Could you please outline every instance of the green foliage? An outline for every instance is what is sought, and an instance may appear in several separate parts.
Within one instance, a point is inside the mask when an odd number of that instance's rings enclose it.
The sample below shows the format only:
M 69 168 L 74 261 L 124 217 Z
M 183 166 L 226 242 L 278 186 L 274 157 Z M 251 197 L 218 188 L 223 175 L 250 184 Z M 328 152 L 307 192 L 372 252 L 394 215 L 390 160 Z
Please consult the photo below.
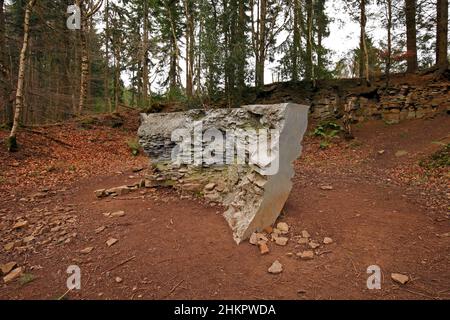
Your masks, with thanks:
M 19 278 L 19 282 L 21 286 L 23 286 L 30 283 L 35 280 L 35 276 L 33 274 L 25 273 Z
M 127 144 L 130 150 L 132 155 L 134 156 L 138 156 L 140 154 L 140 150 L 141 148 L 138 140 L 136 139 L 132 139 L 127 141 Z
M 432 155 L 429 159 L 423 160 L 419 163 L 422 167 L 431 169 L 434 168 L 449 167 L 450 165 L 450 144 L 448 144 L 441 150 L 440 150 Z
M 313 133 L 313 135 L 317 137 L 321 137 L 330 139 L 335 137 L 339 135 L 342 131 L 342 127 L 339 125 L 333 122 L 327 122 L 329 123 L 322 124 L 316 127 Z
M 323 139 L 320 145 L 321 150 L 322 149 L 326 149 L 331 146 L 331 140 L 339 136 L 339 135 L 343 130 L 341 126 L 333 122 L 329 122 L 318 125 L 312 133 L 313 136 L 318 137 Z
M 324 150 L 330 147 L 330 143 L 327 141 L 322 141 L 320 144 L 320 149 Z

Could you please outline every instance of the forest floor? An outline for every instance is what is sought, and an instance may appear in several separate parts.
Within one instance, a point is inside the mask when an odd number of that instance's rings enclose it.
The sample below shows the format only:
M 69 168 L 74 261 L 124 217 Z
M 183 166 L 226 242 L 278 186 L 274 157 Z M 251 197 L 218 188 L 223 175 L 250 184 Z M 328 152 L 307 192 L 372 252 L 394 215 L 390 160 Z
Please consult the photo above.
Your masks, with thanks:
M 146 171 L 139 171 L 149 163 L 145 156 L 132 157 L 127 142 L 135 137 L 139 119 L 136 114 L 127 114 L 124 127 L 116 129 L 98 125 L 82 129 L 78 122 L 70 122 L 57 126 L 21 131 L 17 141 L 22 144 L 19 153 L 9 154 L 2 147 L 0 154 L 0 264 L 15 262 L 24 270 L 23 276 L 14 281 L 0 284 L 0 299 L 111 299 L 450 299 L 450 253 L 449 168 L 425 169 L 418 164 L 450 141 L 450 116 L 438 115 L 434 119 L 409 121 L 396 125 L 387 125 L 380 121 L 366 122 L 355 127 L 356 140 L 348 142 L 338 138 L 327 150 L 320 150 L 320 139 L 311 136 L 305 137 L 303 155 L 297 163 L 293 190 L 280 220 L 289 224 L 290 243 L 283 247 L 270 244 L 270 254 L 261 256 L 258 248 L 247 243 L 236 246 L 219 207 L 212 207 L 198 199 L 185 199 L 171 189 L 147 189 L 114 198 L 99 200 L 94 195 L 94 190 L 125 185 L 141 180 Z M 294 240 L 304 230 L 321 243 L 326 236 L 334 240 L 332 245 L 322 246 L 320 255 L 309 261 L 300 260 L 295 254 L 305 249 Z M 77 264 L 81 269 L 81 291 L 66 292 L 67 268 Z M 381 290 L 367 290 L 367 268 L 372 265 L 380 266 L 383 276 Z M 400 285 L 391 281 L 391 273 L 401 273 L 410 276 L 410 283 Z M 278 275 L 269 274 L 267 270 L 276 259 L 283 264 L 283 272 Z M 108 217 L 105 213 L 125 211 L 122 217 Z M 106 241 L 113 238 L 119 241 L 108 248 Z M 7 131 L 0 131 L 0 141 L 7 136 Z

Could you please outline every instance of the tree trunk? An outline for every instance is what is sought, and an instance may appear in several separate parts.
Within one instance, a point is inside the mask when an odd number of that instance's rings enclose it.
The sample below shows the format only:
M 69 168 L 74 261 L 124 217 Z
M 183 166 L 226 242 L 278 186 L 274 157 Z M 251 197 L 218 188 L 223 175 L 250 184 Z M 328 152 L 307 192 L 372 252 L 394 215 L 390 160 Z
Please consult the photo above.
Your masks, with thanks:
M 76 3 L 79 7 L 81 11 L 81 27 L 80 31 L 81 47 L 81 65 L 80 88 L 79 100 L 78 104 L 77 113 L 79 115 L 84 111 L 87 98 L 88 85 L 89 69 L 89 54 L 87 44 L 87 39 L 88 25 L 87 20 L 85 16 L 85 9 L 83 5 L 83 0 L 77 0 Z
M 115 48 L 115 55 L 114 53 L 115 59 L 115 64 L 114 69 L 115 67 L 114 74 L 114 102 L 115 110 L 113 111 L 117 112 L 119 111 L 120 93 L 120 62 L 121 64 L 120 48 L 118 44 L 117 44 Z
M 22 111 L 24 98 L 24 79 L 26 70 L 27 52 L 28 51 L 30 19 L 31 14 L 36 3 L 36 0 L 30 0 L 26 7 L 24 19 L 24 31 L 22 47 L 19 58 L 19 66 L 17 88 L 16 93 L 15 106 L 15 110 L 13 126 L 11 130 L 8 142 L 8 150 L 11 152 L 17 151 L 17 139 L 16 137 Z
M 387 28 L 387 45 L 388 47 L 387 52 L 386 73 L 386 79 L 387 85 L 389 85 L 390 77 L 391 66 L 392 52 L 392 0 L 387 0 L 387 21 L 388 19 Z
M 266 55 L 265 57 L 266 37 L 266 26 L 267 4 L 267 0 L 260 0 L 258 8 L 259 16 L 257 26 L 258 30 L 257 35 L 257 50 L 256 57 L 257 55 L 256 64 L 256 85 L 259 89 L 264 86 L 264 81 L 265 61 Z
M 306 56 L 305 75 L 305 79 L 309 81 L 312 80 L 313 58 L 312 39 L 313 41 L 312 32 L 313 32 L 312 28 L 313 24 L 312 25 L 313 17 L 313 4 L 312 0 L 307 0 L 306 2 L 307 18 L 306 25 L 307 23 L 306 30 L 307 35 L 306 44 Z
M 5 32 L 5 23 L 4 4 L 4 0 L 0 0 L 0 110 L 4 110 L 4 122 L 8 125 L 12 125 L 13 121 L 13 114 L 12 105 L 10 101 L 11 87 L 10 78 L 10 74 L 8 66 L 7 50 Z
M 301 37 L 300 14 L 301 10 L 300 5 L 300 0 L 293 0 L 293 26 L 294 30 L 293 31 L 292 66 L 292 76 L 291 78 L 294 82 L 299 80 L 299 57 L 301 45 Z
M 437 32 L 436 55 L 436 63 L 440 70 L 441 71 L 445 71 L 448 67 L 448 21 L 448 0 L 437 0 Z
M 168 12 L 171 32 L 172 35 L 170 43 L 171 43 L 171 52 L 170 57 L 169 82 L 170 90 L 177 88 L 179 84 L 178 80 L 179 76 L 178 72 L 179 50 L 177 41 L 178 41 L 176 33 L 176 28 L 174 18 L 172 12 L 172 8 L 170 3 L 166 7 Z
M 239 0 L 239 8 L 238 31 L 237 29 L 238 35 L 239 57 L 239 59 L 237 66 L 237 84 L 239 88 L 238 93 L 240 98 L 242 92 L 243 92 L 245 85 L 245 77 L 246 55 L 246 50 L 247 48 L 245 44 L 246 38 L 245 32 L 246 28 L 246 21 L 245 4 L 245 0 Z
M 190 0 L 185 0 L 185 5 L 186 27 L 186 35 L 185 33 L 186 41 L 186 94 L 188 98 L 192 98 L 193 94 L 193 84 L 194 62 L 194 58 L 195 60 L 194 54 L 195 40 L 194 33 L 195 29 L 194 28 L 194 16 L 193 12 L 192 3 Z
M 149 14 L 148 1 L 144 1 L 143 14 L 143 42 L 142 63 L 141 61 L 142 67 L 142 84 L 143 102 L 146 107 L 149 102 L 149 63 L 148 59 L 149 45 Z
M 361 28 L 360 35 L 360 78 L 361 80 L 365 79 L 366 84 L 370 84 L 370 79 L 369 60 L 367 44 L 366 27 L 367 22 L 366 9 L 366 0 L 361 0 L 360 5 L 360 24 Z
M 407 29 L 407 73 L 415 73 L 418 67 L 417 54 L 417 42 L 416 19 L 416 4 L 417 0 L 406 0 L 405 3 L 406 27 Z
M 110 80 L 109 57 L 109 40 L 110 42 L 109 33 L 109 17 L 109 0 L 106 0 L 105 9 L 105 76 L 104 83 L 105 87 L 104 90 L 105 104 L 107 107 L 110 113 L 112 112 L 112 106 L 110 94 L 110 84 L 109 80 Z

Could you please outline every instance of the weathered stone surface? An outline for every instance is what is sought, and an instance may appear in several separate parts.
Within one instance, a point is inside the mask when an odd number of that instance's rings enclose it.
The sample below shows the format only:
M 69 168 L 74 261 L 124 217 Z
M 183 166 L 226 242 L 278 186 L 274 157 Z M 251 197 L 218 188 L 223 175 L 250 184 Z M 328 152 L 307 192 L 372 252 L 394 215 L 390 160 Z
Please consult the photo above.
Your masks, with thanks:
M 397 273 L 393 273 L 392 272 L 391 277 L 393 281 L 398 283 L 404 285 L 409 282 L 409 277 L 405 275 Z
M 15 262 L 10 262 L 0 266 L 0 269 L 3 275 L 6 275 L 10 273 L 17 265 L 17 263 Z
M 270 250 L 266 242 L 262 241 L 259 241 L 258 245 L 261 255 L 265 255 L 271 252 L 270 251 Z
M 13 281 L 22 275 L 23 271 L 22 267 L 18 267 L 20 268 L 17 268 L 12 271 L 7 275 L 3 278 L 4 282 L 4 283 L 8 283 Z
M 297 256 L 301 258 L 303 260 L 310 260 L 314 259 L 314 252 L 312 251 L 303 251 L 305 252 L 298 253 Z
M 266 105 L 246 106 L 235 109 L 195 110 L 179 113 L 142 115 L 142 123 L 138 133 L 141 145 L 150 158 L 153 166 L 153 174 L 147 177 L 146 185 L 172 187 L 185 191 L 190 191 L 203 196 L 208 201 L 221 204 L 226 208 L 224 215 L 233 231 L 235 240 L 239 243 L 247 239 L 255 232 L 260 232 L 273 225 L 280 213 L 292 189 L 293 163 L 301 154 L 301 142 L 307 127 L 309 107 L 292 104 L 282 104 L 280 105 Z M 233 139 L 245 147 L 245 164 L 230 161 L 230 157 L 235 158 L 238 151 L 233 148 L 233 154 L 219 154 L 226 164 L 219 165 L 210 163 L 200 156 L 200 160 L 191 153 L 182 152 L 186 146 L 194 146 L 194 151 L 205 147 L 202 135 L 212 129 L 216 129 L 226 137 L 225 132 L 233 131 Z M 263 129 L 279 131 L 279 139 L 272 139 L 269 145 L 271 152 L 267 157 L 256 157 L 251 151 L 252 142 L 243 131 Z M 172 141 L 172 133 L 178 130 L 185 130 L 192 133 L 190 141 L 184 141 L 178 145 Z M 279 169 L 268 173 L 268 168 L 277 163 Z M 200 121 L 202 125 L 201 132 L 194 130 Z M 193 163 L 185 161 L 193 158 Z M 279 156 L 270 158 L 278 152 Z M 172 157 L 178 160 L 173 162 Z M 224 143 L 228 143 L 228 138 Z
M 110 247 L 114 245 L 118 242 L 118 240 L 114 238 L 111 238 L 107 240 L 106 243 L 108 247 Z
M 274 262 L 268 270 L 269 273 L 274 274 L 278 274 L 282 273 L 283 269 L 283 267 L 281 263 L 278 260 Z

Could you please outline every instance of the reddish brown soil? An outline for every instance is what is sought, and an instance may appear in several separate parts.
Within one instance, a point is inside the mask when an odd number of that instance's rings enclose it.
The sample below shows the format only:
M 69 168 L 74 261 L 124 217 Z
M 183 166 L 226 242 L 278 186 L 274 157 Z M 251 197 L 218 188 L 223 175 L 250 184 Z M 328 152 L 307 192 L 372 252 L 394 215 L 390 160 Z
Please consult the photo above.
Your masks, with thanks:
M 199 200 L 182 199 L 172 190 L 146 190 L 144 194 L 137 192 L 116 199 L 96 200 L 93 193 L 95 189 L 119 186 L 138 179 L 141 174 L 132 173 L 132 168 L 147 163 L 145 157 L 131 158 L 127 153 L 127 149 L 104 141 L 97 155 L 109 162 L 97 164 L 95 153 L 64 158 L 64 169 L 74 161 L 81 162 L 86 176 L 66 180 L 55 173 L 40 174 L 40 178 L 19 175 L 22 180 L 13 178 L 16 170 L 26 171 L 30 162 L 35 167 L 48 158 L 2 154 L 4 171 L 0 206 L 2 245 L 11 237 L 12 219 L 43 208 L 51 210 L 57 206 L 77 216 L 77 223 L 70 227 L 78 234 L 70 243 L 53 246 L 37 245 L 23 253 L 0 251 L 0 263 L 15 261 L 35 277 L 30 283 L 15 282 L 0 285 L 0 299 L 56 299 L 66 292 L 67 266 L 78 264 L 82 271 L 82 291 L 67 293 L 67 299 L 450 299 L 450 237 L 438 237 L 450 231 L 448 169 L 430 172 L 419 167 L 418 162 L 440 148 L 436 141 L 444 142 L 449 140 L 450 117 L 443 115 L 431 120 L 407 122 L 390 127 L 380 122 L 365 123 L 354 128 L 358 141 L 349 142 L 337 141 L 329 150 L 321 151 L 317 139 L 308 137 L 305 142 L 304 154 L 297 164 L 293 190 L 280 220 L 288 223 L 291 227 L 289 244 L 284 248 L 270 244 L 271 254 L 261 257 L 257 248 L 245 243 L 239 246 L 233 242 L 230 231 L 218 208 L 210 207 Z M 299 234 L 306 229 L 314 239 L 333 238 L 334 244 L 320 248 L 324 254 L 311 261 L 303 261 L 286 255 L 305 250 L 291 238 Z M 379 265 L 383 273 L 382 290 L 369 291 L 366 286 L 367 266 Z M 104 137 L 110 135 L 122 141 L 134 131 L 97 128 L 80 134 Z M 56 192 L 31 202 L 18 201 L 47 185 Z M 405 286 L 394 284 L 389 276 L 394 272 L 409 275 L 413 280 Z M 284 273 L 272 276 L 266 270 L 277 259 L 283 264 Z M 101 213 L 124 210 L 127 216 L 120 218 L 107 218 Z M 72 128 L 71 134 L 59 138 L 70 142 L 79 130 Z M 120 241 L 110 248 L 105 243 L 112 236 Z M 89 245 L 95 248 L 90 254 L 78 253 Z M 409 151 L 408 155 L 399 158 L 394 155 L 399 150 Z M 12 231 L 17 238 L 28 235 L 25 231 Z M 108 228 L 97 235 L 94 230 L 102 225 Z M 327 191 L 320 189 L 325 185 L 333 185 L 333 190 Z M 19 167 L 6 165 L 13 161 L 19 162 Z M 67 149 L 49 141 L 53 148 Z M 116 276 L 124 279 L 121 284 L 115 282 Z M 24 178 L 28 181 L 27 188 L 22 187 Z

